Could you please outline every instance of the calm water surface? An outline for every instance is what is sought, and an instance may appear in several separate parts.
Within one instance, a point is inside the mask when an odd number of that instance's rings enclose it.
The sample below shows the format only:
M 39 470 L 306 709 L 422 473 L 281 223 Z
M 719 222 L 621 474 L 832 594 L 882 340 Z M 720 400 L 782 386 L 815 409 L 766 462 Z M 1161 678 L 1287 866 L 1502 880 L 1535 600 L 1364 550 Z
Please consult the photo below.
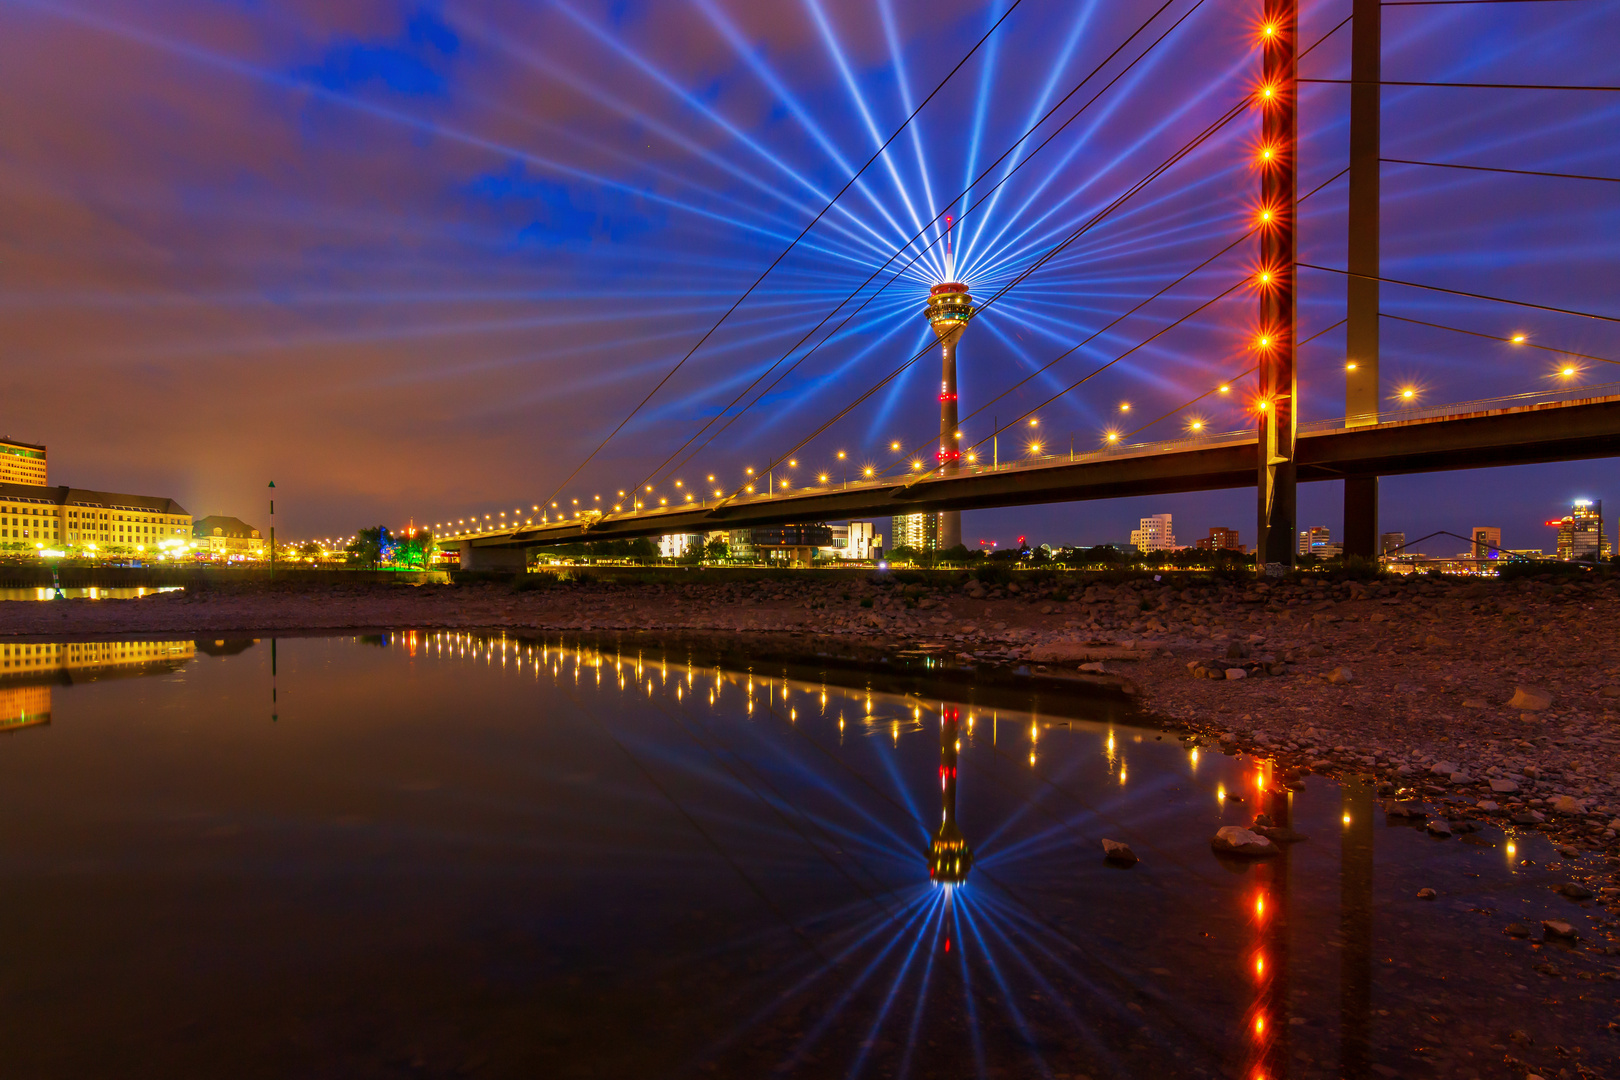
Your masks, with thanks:
M 1508 1031 L 1528 1028 L 1539 1046 L 1579 1047 L 1569 1061 L 1613 1065 L 1613 983 L 1548 981 L 1530 971 L 1529 945 L 1502 937 L 1504 922 L 1583 914 L 1547 887 L 1565 878 L 1538 837 L 1466 845 L 1387 825 L 1366 788 L 1313 779 L 1299 792 L 1273 792 L 1265 768 L 1123 724 L 1107 703 L 1010 707 L 988 688 L 930 686 L 777 665 L 721 667 L 692 649 L 397 633 L 386 637 L 52 645 L 59 660 L 0 676 L 0 787 L 0 1057 L 8 1077 L 1285 1077 L 1504 1076 Z M 1247 824 L 1262 806 L 1311 837 L 1274 862 L 1246 865 L 1217 859 L 1208 840 L 1220 824 Z M 1101 838 L 1129 841 L 1143 861 L 1127 871 L 1102 864 Z

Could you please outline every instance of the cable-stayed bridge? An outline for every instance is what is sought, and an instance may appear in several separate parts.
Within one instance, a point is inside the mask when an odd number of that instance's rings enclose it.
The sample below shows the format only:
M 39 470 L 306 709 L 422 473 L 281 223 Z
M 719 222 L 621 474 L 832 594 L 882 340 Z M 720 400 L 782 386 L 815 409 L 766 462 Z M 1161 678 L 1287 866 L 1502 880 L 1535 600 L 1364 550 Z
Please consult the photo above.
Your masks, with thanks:
M 1258 433 L 1244 430 L 1072 454 L 1050 455 L 1001 464 L 969 465 L 954 474 L 831 482 L 790 491 L 643 509 L 632 513 L 474 531 L 457 538 L 468 567 L 511 565 L 497 553 L 539 545 L 622 539 L 911 512 L 974 509 L 1236 488 L 1256 484 Z M 1339 480 L 1358 475 L 1393 475 L 1526 464 L 1620 455 L 1620 383 L 1557 395 L 1540 394 L 1433 407 L 1375 422 L 1346 426 L 1329 422 L 1301 426 L 1295 460 L 1298 482 Z
M 925 223 L 912 207 L 918 228 L 798 340 L 671 452 L 653 444 L 645 478 L 609 497 L 573 498 L 569 485 L 669 382 L 842 197 L 886 151 L 933 97 L 931 93 L 777 258 L 544 502 L 504 525 L 475 517 L 435 525 L 439 539 L 459 543 L 467 568 L 515 564 L 523 547 L 927 511 L 949 518 L 960 510 L 1255 486 L 1258 559 L 1273 573 L 1293 563 L 1296 533 L 1295 494 L 1299 482 L 1343 480 L 1346 554 L 1376 555 L 1379 476 L 1579 459 L 1620 454 L 1620 398 L 1615 384 L 1580 385 L 1591 367 L 1611 363 L 1603 339 L 1570 327 L 1620 325 L 1620 315 L 1499 294 L 1487 284 L 1384 274 L 1385 166 L 1477 171 L 1616 190 L 1617 176 L 1385 155 L 1386 92 L 1612 95 L 1620 88 L 1573 78 L 1557 83 L 1384 77 L 1384 10 L 1424 5 L 1347 0 L 1347 16 L 1302 45 L 1299 0 L 1261 0 L 1230 29 L 1253 49 L 1246 62 L 1221 77 L 1234 103 L 1069 223 L 1010 254 L 953 242 L 958 220 L 995 208 L 994 165 L 949 200 Z M 1201 260 L 1156 275 L 1164 283 L 987 402 L 958 401 L 957 349 L 971 369 L 976 325 L 1011 311 L 1120 218 L 1137 213 L 1144 191 L 1201 168 L 1194 191 L 1220 190 L 1240 207 L 1208 230 L 1222 244 Z M 718 438 L 896 282 L 925 306 L 931 340 L 804 435 L 785 433 L 767 461 L 740 483 L 683 484 L 679 478 L 721 447 Z M 1039 411 L 1089 395 L 1100 373 L 1169 348 L 1170 335 L 1236 306 L 1248 311 L 1231 328 L 1243 368 L 1206 386 L 1183 386 L 1186 400 L 1139 427 L 1108 426 L 1094 448 L 1064 450 L 1032 438 L 1013 462 L 994 448 Z M 1507 395 L 1433 406 L 1407 369 L 1396 383 L 1381 368 L 1385 323 L 1419 327 L 1550 359 L 1551 372 L 1527 372 Z M 787 473 L 800 456 L 821 453 L 839 425 L 910 369 L 939 355 L 939 431 L 896 451 L 886 466 Z M 1027 159 L 1052 142 L 1076 116 L 1103 100 L 1122 76 L 1199 12 L 1204 0 L 1167 0 L 1064 97 L 1011 143 Z M 1348 164 L 1301 192 L 1301 93 L 1314 86 L 1347 92 Z M 1345 405 L 1338 419 L 1302 418 L 1301 348 L 1342 327 L 1345 345 L 1333 379 Z M 1346 187 L 1343 254 L 1301 258 L 1301 205 L 1338 186 Z M 1341 285 L 1343 318 L 1302 338 L 1300 320 L 1303 275 Z M 1025 394 L 1100 340 L 1133 342 L 1033 405 Z M 1326 42 L 1349 37 L 1347 77 L 1300 77 L 1300 60 Z M 1203 274 L 1234 253 L 1226 287 L 1184 311 Z M 1245 426 L 1219 434 L 1199 411 L 1216 402 L 1237 406 Z M 1182 313 L 1147 334 L 1129 322 L 1150 306 L 1175 304 Z M 1501 328 L 1522 316 L 1547 320 L 1570 344 Z M 1025 145 L 1082 88 L 1096 91 L 1033 148 Z M 1008 398 L 1012 417 L 983 436 L 963 429 Z M 1246 125 L 1252 136 L 1235 140 L 1241 160 L 1210 163 L 1206 155 Z M 1459 325 L 1458 303 L 1510 314 L 1483 324 Z M 1180 421 L 1184 437 L 1143 442 L 1141 436 L 1165 421 Z M 1102 80 L 1126 47 L 1142 50 L 1106 83 Z M 1015 1 L 973 49 L 984 46 L 1018 5 Z M 1468 8 L 1475 0 L 1438 0 L 1448 7 Z M 1136 241 L 1149 254 L 1157 237 Z

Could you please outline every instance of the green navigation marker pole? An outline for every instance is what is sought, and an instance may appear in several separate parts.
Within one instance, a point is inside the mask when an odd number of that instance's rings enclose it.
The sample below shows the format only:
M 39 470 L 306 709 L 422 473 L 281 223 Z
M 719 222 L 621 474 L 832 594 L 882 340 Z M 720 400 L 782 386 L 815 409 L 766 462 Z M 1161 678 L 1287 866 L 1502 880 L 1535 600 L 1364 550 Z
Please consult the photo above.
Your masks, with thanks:
M 274 515 L 274 499 L 272 495 L 269 502 L 270 525 L 269 532 L 270 554 L 269 574 L 270 580 L 274 581 L 275 567 L 275 538 Z M 275 487 L 275 481 L 270 481 L 268 486 L 272 491 Z

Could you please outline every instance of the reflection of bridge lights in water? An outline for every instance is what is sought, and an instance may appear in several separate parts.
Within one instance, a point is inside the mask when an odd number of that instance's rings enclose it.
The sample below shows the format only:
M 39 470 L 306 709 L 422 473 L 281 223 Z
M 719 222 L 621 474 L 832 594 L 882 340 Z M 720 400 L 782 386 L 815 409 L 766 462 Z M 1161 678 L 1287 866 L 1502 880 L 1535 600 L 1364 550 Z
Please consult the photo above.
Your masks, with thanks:
M 768 977 L 780 983 L 735 1020 L 737 1040 L 766 1031 L 793 1031 L 784 1063 L 873 1040 L 908 1047 L 907 1030 L 924 1033 L 942 1009 L 964 1017 L 962 1055 L 976 1055 L 968 1040 L 994 1030 L 992 1055 L 1011 1045 L 1026 1047 L 1031 1061 L 1014 1075 L 1048 1075 L 1061 1067 L 1040 1060 L 1054 1030 L 1075 1041 L 1072 1050 L 1097 1054 L 1096 1074 L 1130 1075 L 1108 1033 L 1143 1021 L 1123 1008 L 1141 994 L 1122 958 L 1098 954 L 1094 936 L 1076 937 L 1016 891 L 1048 871 L 1052 856 L 1093 809 L 1078 807 L 1052 815 L 1051 825 L 1014 840 L 972 815 L 975 852 L 957 822 L 955 799 L 964 750 L 963 719 L 971 732 L 976 713 L 907 696 L 853 688 L 704 667 L 713 695 L 690 692 L 685 679 L 659 690 L 653 671 L 662 665 L 564 641 L 564 645 L 506 642 L 514 666 L 611 668 L 626 676 L 638 667 L 652 704 L 605 710 L 595 719 L 609 734 L 635 732 L 626 749 L 661 776 L 672 774 L 677 798 L 691 797 L 720 770 L 735 773 L 727 788 L 787 777 L 834 798 L 785 801 L 781 805 L 810 837 L 822 828 L 838 849 L 837 864 L 884 882 L 857 914 L 824 912 L 811 937 L 819 953 Z M 1249 1062 L 1242 1076 L 1279 1076 L 1288 1056 L 1286 882 L 1281 861 L 1275 867 L 1255 866 L 1228 896 L 1241 925 L 1225 962 L 1231 1012 L 1219 1021 Z M 1063 727 L 1017 711 L 1009 745 L 964 740 L 977 777 L 981 763 L 992 788 L 1021 773 L 1020 729 L 1045 750 L 1039 789 L 1057 800 L 1079 800 L 1063 783 L 1065 766 L 1083 762 L 1095 781 L 1102 768 L 1095 751 L 1111 744 L 1121 777 L 1127 768 L 1120 743 L 1139 736 L 1099 725 L 1083 747 L 1046 727 Z M 1286 791 L 1268 791 L 1264 768 L 1212 759 L 1204 764 L 1246 787 L 1253 777 L 1280 824 L 1287 821 Z M 689 730 L 700 753 L 662 746 L 635 725 L 637 708 L 662 727 Z M 778 826 L 745 810 L 732 824 L 753 837 Z M 846 713 L 857 706 L 876 723 L 846 743 Z M 827 703 L 799 726 L 790 703 L 807 694 Z M 893 736 L 921 734 L 922 717 L 937 725 L 938 748 Z M 937 767 L 935 789 L 917 767 L 921 749 Z M 894 810 L 872 815 L 859 806 L 866 797 L 882 800 Z M 1156 781 L 1139 759 L 1136 788 L 1147 792 Z M 479 638 L 447 635 L 438 643 L 483 648 Z M 703 822 L 725 826 L 726 812 L 705 806 Z M 1165 747 L 1170 779 L 1179 771 L 1180 751 Z M 728 713 L 723 706 L 728 681 L 739 690 Z M 981 814 L 996 798 L 974 799 L 967 808 Z M 972 1056 L 963 1057 L 967 1073 L 983 1075 Z M 802 755 L 783 749 L 813 743 L 816 750 Z M 935 793 L 942 800 L 938 818 L 928 806 Z M 760 706 L 743 722 L 744 704 Z

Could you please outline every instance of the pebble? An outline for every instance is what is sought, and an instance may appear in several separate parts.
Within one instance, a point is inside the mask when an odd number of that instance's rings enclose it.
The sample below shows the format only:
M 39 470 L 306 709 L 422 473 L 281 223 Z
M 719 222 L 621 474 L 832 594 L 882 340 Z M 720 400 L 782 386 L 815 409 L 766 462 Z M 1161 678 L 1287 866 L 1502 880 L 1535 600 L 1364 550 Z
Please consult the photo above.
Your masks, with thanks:
M 1128 844 L 1104 838 L 1101 842 L 1105 853 L 1105 861 L 1110 864 L 1123 867 L 1133 866 L 1140 860 Z

